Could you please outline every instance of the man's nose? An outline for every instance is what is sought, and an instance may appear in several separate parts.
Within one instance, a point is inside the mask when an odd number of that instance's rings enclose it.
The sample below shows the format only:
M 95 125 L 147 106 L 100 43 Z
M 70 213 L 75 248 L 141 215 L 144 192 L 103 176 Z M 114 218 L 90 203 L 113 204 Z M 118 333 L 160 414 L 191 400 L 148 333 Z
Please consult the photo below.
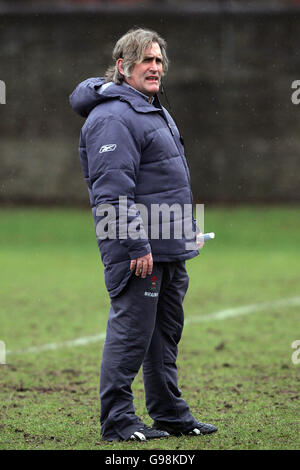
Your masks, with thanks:
M 156 71 L 154 72 L 158 71 L 158 63 L 157 65 L 156 60 L 153 59 L 152 63 L 151 64 L 151 71 Z

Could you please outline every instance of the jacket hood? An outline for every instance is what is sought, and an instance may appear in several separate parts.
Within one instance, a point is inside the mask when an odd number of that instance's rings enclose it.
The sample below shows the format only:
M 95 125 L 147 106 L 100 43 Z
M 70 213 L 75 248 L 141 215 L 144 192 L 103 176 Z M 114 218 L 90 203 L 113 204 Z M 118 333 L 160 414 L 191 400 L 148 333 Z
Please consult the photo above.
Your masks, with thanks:
M 78 85 L 69 97 L 71 107 L 82 117 L 87 117 L 94 108 L 102 102 L 112 99 L 119 99 L 122 101 L 127 101 L 136 111 L 145 113 L 159 110 L 155 108 L 140 96 L 130 89 L 130 88 L 110 82 L 106 83 L 105 79 L 99 77 L 97 78 L 90 78 L 85 80 Z M 156 98 L 158 100 L 157 95 Z
M 101 103 L 103 101 L 103 97 L 101 94 L 101 88 L 105 83 L 105 78 L 89 78 L 80 83 L 75 89 L 70 96 L 69 99 L 71 107 L 82 117 L 87 117 L 94 107 Z

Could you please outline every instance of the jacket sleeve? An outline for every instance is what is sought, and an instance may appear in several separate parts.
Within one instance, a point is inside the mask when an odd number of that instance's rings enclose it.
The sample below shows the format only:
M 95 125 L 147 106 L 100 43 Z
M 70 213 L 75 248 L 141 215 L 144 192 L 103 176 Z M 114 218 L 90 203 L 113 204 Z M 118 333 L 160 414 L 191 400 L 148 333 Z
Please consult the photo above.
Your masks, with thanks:
M 111 226 L 109 232 L 119 239 L 120 244 L 126 247 L 130 258 L 135 259 L 151 252 L 151 248 L 144 227 L 142 217 L 135 208 L 135 191 L 141 156 L 140 144 L 136 140 L 124 122 L 120 119 L 113 116 L 95 121 L 86 131 L 86 144 L 89 178 L 89 189 L 92 200 L 96 208 L 96 225 L 103 217 L 102 208 L 107 204 L 114 208 L 115 217 L 109 218 Z M 139 234 L 138 238 L 129 236 L 133 227 L 137 228 L 134 234 Z M 122 197 L 122 204 L 123 210 L 120 214 L 120 197 Z

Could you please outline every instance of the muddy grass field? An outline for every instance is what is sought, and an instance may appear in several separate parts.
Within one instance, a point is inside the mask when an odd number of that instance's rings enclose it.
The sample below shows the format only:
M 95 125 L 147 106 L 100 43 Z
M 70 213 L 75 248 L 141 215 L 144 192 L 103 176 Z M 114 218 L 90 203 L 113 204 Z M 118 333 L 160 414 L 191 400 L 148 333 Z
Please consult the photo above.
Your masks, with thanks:
M 207 243 L 197 258 L 186 263 L 191 283 L 185 301 L 186 324 L 180 345 L 178 362 L 179 386 L 193 413 L 199 420 L 217 424 L 219 432 L 210 436 L 171 438 L 140 443 L 109 443 L 101 441 L 99 426 L 99 372 L 109 301 L 104 285 L 103 270 L 94 235 L 92 219 L 89 210 L 1 209 L 0 252 L 1 256 L 0 309 L 0 338 L 6 345 L 6 364 L 0 365 L 0 449 L 7 449 L 190 450 L 221 449 L 299 449 L 299 418 L 300 356 L 291 344 L 300 338 L 299 322 L 300 300 L 300 220 L 298 208 L 205 208 L 205 230 L 216 232 L 216 240 Z M 142 377 L 140 372 L 133 384 L 136 412 L 149 425 L 153 424 L 145 407 Z

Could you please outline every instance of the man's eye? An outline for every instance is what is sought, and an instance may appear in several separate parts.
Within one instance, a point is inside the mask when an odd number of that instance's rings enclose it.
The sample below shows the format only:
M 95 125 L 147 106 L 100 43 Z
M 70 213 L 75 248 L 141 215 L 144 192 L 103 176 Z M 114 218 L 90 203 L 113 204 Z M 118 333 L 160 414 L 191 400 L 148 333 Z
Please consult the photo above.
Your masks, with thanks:
M 149 62 L 149 63 L 153 61 L 153 59 L 151 58 L 147 58 L 142 62 Z M 162 64 L 160 63 L 162 63 L 162 59 L 156 59 L 156 63 Z

